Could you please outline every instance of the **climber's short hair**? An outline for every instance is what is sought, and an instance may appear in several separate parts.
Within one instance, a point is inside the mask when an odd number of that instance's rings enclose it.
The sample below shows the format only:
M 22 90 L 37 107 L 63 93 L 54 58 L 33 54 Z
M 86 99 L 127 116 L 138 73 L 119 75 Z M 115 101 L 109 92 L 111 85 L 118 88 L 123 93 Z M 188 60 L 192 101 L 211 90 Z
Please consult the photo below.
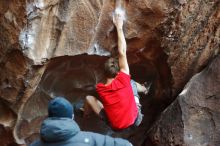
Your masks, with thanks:
M 105 62 L 104 67 L 104 72 L 106 77 L 109 78 L 114 78 L 117 74 L 119 71 L 119 66 L 118 59 L 114 58 L 110 58 Z

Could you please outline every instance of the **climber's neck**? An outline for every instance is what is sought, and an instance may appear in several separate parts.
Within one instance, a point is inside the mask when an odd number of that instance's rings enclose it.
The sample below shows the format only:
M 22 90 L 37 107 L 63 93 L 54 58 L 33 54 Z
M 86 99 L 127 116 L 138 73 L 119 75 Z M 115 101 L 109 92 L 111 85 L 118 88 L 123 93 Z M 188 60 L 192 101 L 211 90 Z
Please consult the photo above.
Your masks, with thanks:
M 115 79 L 113 78 L 107 78 L 105 84 L 106 85 L 112 84 L 110 83 Z

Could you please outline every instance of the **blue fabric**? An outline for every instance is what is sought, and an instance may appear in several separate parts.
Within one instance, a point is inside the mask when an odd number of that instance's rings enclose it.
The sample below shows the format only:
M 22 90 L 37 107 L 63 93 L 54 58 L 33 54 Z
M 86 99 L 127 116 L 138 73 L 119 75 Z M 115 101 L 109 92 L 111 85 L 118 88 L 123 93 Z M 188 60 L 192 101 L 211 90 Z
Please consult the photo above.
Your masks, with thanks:
M 136 96 L 136 97 L 140 98 L 137 90 L 137 86 L 135 81 L 131 79 L 131 82 L 130 80 L 132 88 L 134 96 Z
M 49 118 L 45 120 L 44 121 L 41 126 L 40 134 L 42 139 L 47 142 L 52 142 L 63 141 L 67 140 L 78 133 L 80 130 L 80 129 L 76 123 L 71 119 L 67 118 L 57 118 L 53 117 L 55 118 Z
M 58 118 L 52 117 L 54 118 L 47 118 L 42 124 L 40 132 L 40 140 L 37 140 L 33 142 L 30 146 L 133 146 L 128 141 L 120 138 L 112 138 L 112 137 L 99 134 L 91 132 L 86 132 L 80 131 L 80 129 L 76 122 L 68 118 Z
M 137 105 L 138 111 L 138 115 L 134 123 L 135 126 L 139 126 L 141 123 L 143 119 L 143 115 L 144 116 L 141 112 L 141 107 L 140 103 L 138 104 Z M 131 79 L 131 82 L 130 80 L 132 88 L 134 96 L 138 97 L 140 100 L 140 97 L 137 90 L 137 86 L 135 81 Z
M 73 108 L 70 102 L 65 99 L 66 98 L 61 97 L 57 97 L 55 98 L 49 102 L 48 109 L 48 116 L 51 117 L 64 117 L 73 119 L 72 118 L 73 112 Z

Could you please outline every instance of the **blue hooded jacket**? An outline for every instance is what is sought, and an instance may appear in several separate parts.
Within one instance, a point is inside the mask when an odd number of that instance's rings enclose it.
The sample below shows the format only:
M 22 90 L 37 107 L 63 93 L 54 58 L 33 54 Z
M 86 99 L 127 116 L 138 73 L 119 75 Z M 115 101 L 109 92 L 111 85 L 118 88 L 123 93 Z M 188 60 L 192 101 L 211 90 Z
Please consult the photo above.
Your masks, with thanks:
M 91 132 L 86 132 L 80 131 L 80 129 L 76 122 L 69 118 L 60 118 L 50 117 L 52 118 L 47 118 L 42 124 L 40 132 L 40 137 L 41 139 L 34 142 L 29 146 L 131 146 L 133 145 L 126 140 L 119 138 L 112 138 L 112 137 L 99 134 Z

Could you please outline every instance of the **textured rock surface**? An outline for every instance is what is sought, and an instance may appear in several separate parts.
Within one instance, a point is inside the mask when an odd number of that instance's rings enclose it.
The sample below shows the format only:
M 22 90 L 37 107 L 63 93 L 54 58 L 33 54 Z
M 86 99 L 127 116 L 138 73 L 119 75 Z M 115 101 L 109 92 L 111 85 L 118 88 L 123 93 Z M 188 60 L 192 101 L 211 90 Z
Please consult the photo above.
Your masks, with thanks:
M 1 113 L 10 112 L 12 116 L 4 116 L 0 124 L 8 128 L 4 123 L 11 123 L 9 127 L 14 130 L 14 137 L 18 143 L 24 143 L 24 138 L 28 142 L 35 138 L 38 132 L 40 123 L 46 114 L 46 105 L 51 96 L 56 95 L 64 95 L 73 102 L 77 101 L 87 93 L 93 93 L 94 89 L 93 84 L 102 78 L 101 63 L 107 58 L 99 56 L 116 55 L 117 43 L 116 31 L 113 25 L 111 18 L 115 5 L 115 1 L 111 0 L 83 0 L 79 1 L 63 0 L 26 0 L 12 1 L 1 0 L 0 5 L 0 97 L 0 102 L 4 108 L 0 108 Z M 150 94 L 154 99 L 143 99 L 142 102 L 145 114 L 145 118 L 141 128 L 135 129 L 133 133 L 122 135 L 130 140 L 138 146 L 144 141 L 143 137 L 156 117 L 164 108 L 164 102 L 169 103 L 182 89 L 192 75 L 204 68 L 214 55 L 219 54 L 219 37 L 220 29 L 219 25 L 220 13 L 220 4 L 219 0 L 206 1 L 202 0 L 164 0 L 159 2 L 152 0 L 127 0 L 122 2 L 127 14 L 127 18 L 124 29 L 127 43 L 128 43 L 128 58 L 133 78 L 141 82 L 149 81 L 153 82 Z M 16 123 L 14 128 L 14 120 L 17 119 Z M 73 57 L 60 57 L 66 55 Z M 96 129 L 88 129 L 103 132 Z M 92 56 L 90 57 L 85 55 L 84 53 Z M 88 71 L 91 68 L 93 72 Z M 81 64 L 79 67 L 76 63 Z M 87 126 L 82 127 L 92 128 Z
M 159 120 L 155 124 L 150 131 L 150 137 L 152 141 L 155 145 L 160 145 L 167 146 L 174 145 L 201 146 L 205 146 L 209 145 L 212 146 L 216 146 L 220 145 L 220 67 L 220 55 L 213 60 L 213 61 L 208 67 L 201 72 L 192 77 L 192 78 L 177 98 L 162 114 Z
M 0 142 L 2 146 L 16 146 L 18 145 L 14 142 L 14 138 L 13 137 L 11 128 L 5 127 L 1 125 L 0 126 L 0 135 L 1 137 Z
M 19 43 L 19 35 L 21 30 L 24 26 L 26 22 L 25 15 L 25 2 L 23 1 L 11 1 L 9 2 L 5 1 L 1 1 L 0 4 L 0 35 L 1 33 L 0 42 L 0 94 L 1 98 L 9 102 L 14 104 L 24 90 L 24 80 L 27 69 L 28 64 L 27 63 L 23 53 L 21 51 L 21 47 Z
M 192 76 L 195 73 L 201 70 L 210 60 L 212 56 L 219 53 L 220 39 L 220 1 L 216 0 L 212 1 L 208 1 L 198 0 L 199 1 L 189 0 L 182 8 L 182 9 L 176 17 L 174 21 L 170 22 L 170 25 L 163 25 L 166 27 L 168 26 L 169 28 L 164 30 L 170 30 L 162 44 L 169 57 L 168 59 L 168 63 L 171 68 L 171 71 L 173 79 L 172 92 L 174 96 L 181 91 L 183 87 Z

